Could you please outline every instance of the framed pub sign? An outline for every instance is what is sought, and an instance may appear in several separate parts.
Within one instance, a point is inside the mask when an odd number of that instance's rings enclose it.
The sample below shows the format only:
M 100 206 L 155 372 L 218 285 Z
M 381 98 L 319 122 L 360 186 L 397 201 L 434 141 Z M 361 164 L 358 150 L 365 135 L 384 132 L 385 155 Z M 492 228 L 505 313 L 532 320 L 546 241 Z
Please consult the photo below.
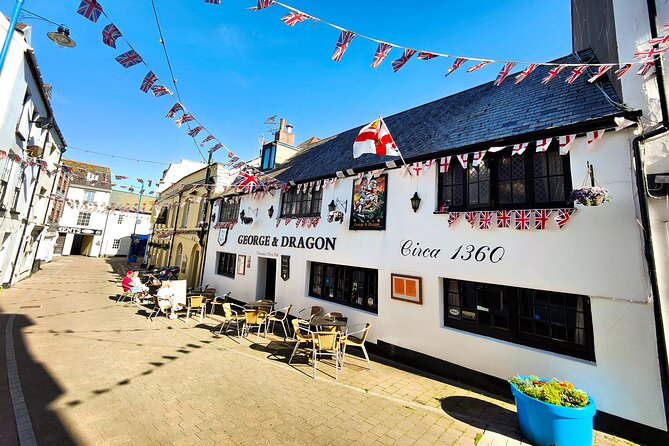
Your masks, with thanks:
M 386 226 L 387 181 L 387 174 L 383 174 L 376 178 L 364 176 L 361 180 L 354 182 L 353 187 L 350 224 L 349 230 L 385 230 Z

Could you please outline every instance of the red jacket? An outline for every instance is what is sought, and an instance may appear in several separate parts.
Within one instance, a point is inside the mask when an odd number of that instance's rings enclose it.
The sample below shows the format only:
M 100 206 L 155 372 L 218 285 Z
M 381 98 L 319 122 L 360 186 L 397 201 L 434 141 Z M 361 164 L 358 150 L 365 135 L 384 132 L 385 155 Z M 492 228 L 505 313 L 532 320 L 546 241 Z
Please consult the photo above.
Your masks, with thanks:
M 131 287 L 132 289 L 132 283 L 131 285 L 132 279 L 132 277 L 126 275 L 122 281 L 122 285 L 124 293 L 125 292 L 130 291 Z

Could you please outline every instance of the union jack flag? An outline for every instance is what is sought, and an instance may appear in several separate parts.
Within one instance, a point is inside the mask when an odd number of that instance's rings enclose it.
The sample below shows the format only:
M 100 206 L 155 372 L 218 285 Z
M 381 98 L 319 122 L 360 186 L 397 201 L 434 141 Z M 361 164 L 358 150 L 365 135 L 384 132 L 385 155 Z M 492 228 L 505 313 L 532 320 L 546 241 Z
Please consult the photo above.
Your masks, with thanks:
M 461 154 L 456 156 L 461 165 L 463 169 L 467 169 L 468 159 L 469 154 Z
M 477 216 L 477 212 L 465 212 L 465 219 L 470 225 L 472 228 L 475 224 L 475 221 Z
M 621 79 L 629 70 L 632 66 L 632 64 L 625 64 L 625 65 L 621 67 L 617 70 L 614 73 L 616 77 L 616 79 Z
M 255 11 L 257 11 L 268 7 L 273 5 L 276 2 L 273 0 L 258 0 L 257 6 L 249 8 L 248 9 Z
M 203 147 L 207 144 L 206 143 L 215 139 L 216 138 L 212 135 L 209 135 L 201 142 L 200 147 L 204 148 Z
M 650 68 L 654 66 L 656 64 L 652 61 L 647 61 L 649 62 L 646 62 L 641 66 L 637 72 L 638 75 L 644 76 L 648 72 Z
M 187 132 L 189 136 L 194 137 L 196 137 L 198 133 L 204 129 L 202 126 L 198 126 L 194 128 Z
M 578 65 L 580 66 L 576 67 L 572 70 L 572 74 L 567 78 L 565 82 L 569 84 L 573 84 L 574 81 L 587 69 L 587 65 Z
M 512 156 L 515 155 L 521 155 L 527 148 L 529 144 L 530 143 L 519 143 L 521 144 L 517 144 L 513 145 L 512 152 Z
M 119 175 L 115 175 L 115 179 L 117 180 L 121 180 L 129 178 L 127 176 Z
M 534 211 L 535 229 L 538 230 L 544 230 L 549 219 L 552 213 L 552 210 L 541 209 Z
M 604 65 L 600 66 L 596 74 L 590 78 L 588 80 L 589 83 L 594 83 L 597 79 L 603 75 L 612 68 L 613 65 L 608 64 L 610 65 Z
M 218 143 L 217 144 L 211 147 L 208 151 L 208 153 L 213 153 L 224 146 L 222 145 L 224 144 Z
M 497 223 L 497 227 L 500 228 L 507 228 L 510 226 L 511 222 L 511 212 L 506 210 L 502 210 L 500 211 L 496 211 Z
M 537 68 L 538 64 L 529 64 L 522 72 L 515 77 L 515 84 L 517 84 L 523 80 Z
M 560 155 L 564 155 L 568 154 L 569 150 L 575 139 L 576 135 L 577 134 L 571 134 L 573 135 L 568 135 L 560 136 L 559 139 L 559 151 Z
M 392 48 L 391 44 L 383 43 L 379 43 L 375 53 L 373 62 L 370 67 L 377 68 L 380 64 L 388 55 Z
M 140 90 L 146 93 L 147 93 L 149 89 L 153 86 L 158 79 L 156 75 L 151 71 L 149 71 L 147 75 L 145 77 L 140 87 Z
M 345 30 L 341 32 L 332 57 L 332 60 L 339 62 L 347 49 L 349 45 L 355 36 L 355 34 L 349 31 Z
M 260 188 L 261 184 L 256 177 L 252 172 L 240 172 L 237 178 L 233 181 L 232 185 L 235 186 L 238 192 L 242 192 L 249 193 L 253 192 L 256 188 Z
M 280 19 L 287 25 L 292 27 L 298 23 L 308 20 L 311 17 L 301 12 L 290 12 Z
M 118 28 L 112 23 L 103 28 L 102 35 L 102 41 L 107 45 L 113 48 L 116 48 L 116 40 L 122 36 L 122 35 Z
M 552 140 L 552 138 L 544 138 L 546 139 L 537 140 L 536 143 L 536 151 L 537 153 L 544 152 L 547 150 Z
M 562 209 L 558 209 L 557 214 L 555 218 L 556 223 L 560 229 L 568 222 L 572 215 L 576 212 L 576 208 L 566 208 Z
M 103 9 L 99 3 L 95 0 L 82 0 L 77 11 L 80 14 L 93 22 L 97 22 L 100 16 L 103 12 Z
M 649 39 L 648 44 L 652 45 L 656 45 L 660 46 L 669 45 L 669 33 L 668 35 L 657 37 L 659 38 Z
M 155 85 L 151 87 L 151 89 L 155 97 L 159 97 L 168 94 L 172 94 L 171 89 L 170 91 L 167 87 L 160 85 Z
M 518 211 L 514 211 L 515 223 L 515 229 L 520 230 L 528 230 L 530 226 L 530 210 L 520 210 Z
M 548 83 L 556 77 L 565 67 L 564 65 L 559 65 L 549 70 L 548 75 L 542 80 L 542 84 L 544 84 L 544 85 Z
M 218 5 L 220 5 L 220 0 L 204 0 L 205 3 L 213 4 Z
M 446 74 L 444 75 L 447 76 L 450 74 L 465 63 L 468 59 L 464 58 L 456 58 L 452 66 L 448 69 Z
M 416 51 L 412 49 L 404 49 L 403 55 L 399 58 L 396 60 L 392 62 L 392 67 L 394 72 L 396 72 L 404 66 L 408 61 L 415 53 Z
M 442 173 L 447 173 L 449 168 L 451 156 L 447 156 L 440 159 L 439 164 L 439 172 Z
M 492 221 L 492 212 L 490 211 L 481 211 L 478 213 L 479 219 L 479 229 L 490 229 Z
M 417 56 L 418 59 L 423 60 L 429 60 L 438 57 L 438 55 L 430 52 L 424 51 L 420 51 L 418 55 Z
M 144 184 L 144 180 L 141 178 L 137 178 L 137 181 L 142 184 Z
M 468 73 L 470 73 L 479 69 L 491 63 L 491 61 L 483 61 L 471 67 L 470 67 L 465 71 Z
M 178 111 L 184 111 L 183 105 L 178 102 L 167 112 L 166 118 L 173 118 Z
M 460 215 L 460 212 L 449 212 L 448 215 L 448 226 L 451 227 L 458 219 Z
M 495 86 L 500 86 L 502 83 L 508 76 L 510 72 L 515 66 L 518 63 L 514 62 L 507 62 L 500 71 L 497 78 L 494 83 Z
M 181 117 L 174 121 L 178 128 L 179 127 L 183 124 L 187 122 L 195 120 L 195 118 L 190 114 L 186 113 L 181 116 Z
M 638 51 L 634 53 L 634 59 L 653 59 L 662 54 L 666 52 L 668 48 L 651 48 L 647 50 Z
M 234 156 L 225 164 L 229 166 L 230 166 L 234 164 L 235 162 L 239 160 L 239 157 L 235 156 Z
M 129 68 L 133 66 L 143 62 L 142 57 L 134 50 L 130 50 L 116 57 L 115 60 L 125 68 Z

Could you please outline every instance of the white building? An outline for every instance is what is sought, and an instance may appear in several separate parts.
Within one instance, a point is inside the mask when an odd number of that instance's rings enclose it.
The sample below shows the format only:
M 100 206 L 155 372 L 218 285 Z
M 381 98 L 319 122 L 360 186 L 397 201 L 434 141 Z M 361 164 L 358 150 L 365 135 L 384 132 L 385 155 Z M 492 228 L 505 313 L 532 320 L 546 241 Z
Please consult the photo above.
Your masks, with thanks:
M 190 175 L 190 174 L 206 167 L 207 164 L 184 159 L 177 163 L 173 163 L 169 165 L 167 169 L 165 169 L 156 189 L 157 193 L 159 194 L 186 176 Z
M 149 235 L 151 231 L 151 216 L 152 208 L 155 198 L 142 195 L 140 204 L 140 195 L 131 193 L 113 190 L 111 194 L 111 207 L 107 211 L 108 215 L 103 234 L 101 255 L 107 257 L 128 255 L 132 234 L 141 235 Z

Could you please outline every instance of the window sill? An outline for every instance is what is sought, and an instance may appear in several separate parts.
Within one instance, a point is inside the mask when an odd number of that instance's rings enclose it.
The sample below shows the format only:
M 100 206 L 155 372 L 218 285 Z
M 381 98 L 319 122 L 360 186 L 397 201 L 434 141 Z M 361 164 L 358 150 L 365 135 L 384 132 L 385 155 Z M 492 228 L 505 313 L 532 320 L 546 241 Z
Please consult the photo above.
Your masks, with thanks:
M 457 209 L 448 210 L 444 211 L 433 211 L 433 215 L 443 215 L 454 212 L 464 213 L 465 212 L 494 212 L 506 210 L 507 211 L 517 211 L 524 210 L 528 211 L 533 210 L 543 210 L 572 209 L 575 207 L 573 203 L 565 204 L 556 204 L 547 206 L 545 205 L 541 205 L 529 207 L 520 207 L 498 208 Z

